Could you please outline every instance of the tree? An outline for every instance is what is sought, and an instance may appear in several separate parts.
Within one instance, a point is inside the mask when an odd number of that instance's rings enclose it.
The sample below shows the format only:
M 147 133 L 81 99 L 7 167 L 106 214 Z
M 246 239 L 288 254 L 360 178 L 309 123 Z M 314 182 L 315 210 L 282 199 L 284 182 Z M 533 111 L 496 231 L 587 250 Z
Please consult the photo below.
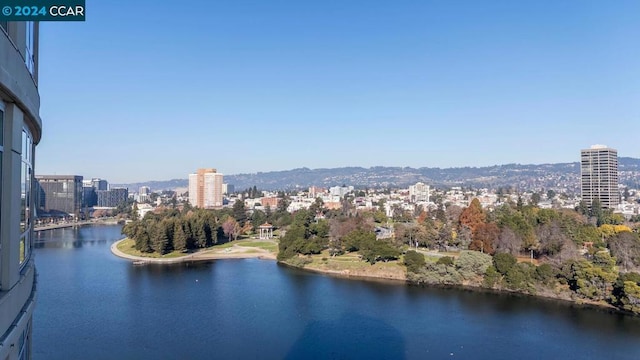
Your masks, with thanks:
M 601 204 L 600 199 L 596 198 L 592 200 L 592 204 L 589 211 L 589 215 L 592 217 L 596 218 L 596 224 L 597 226 L 601 226 L 604 222 L 604 213 Z
M 480 251 L 485 253 L 492 254 L 495 252 L 494 247 L 494 243 L 500 234 L 500 230 L 495 223 L 484 223 L 477 225 L 472 235 L 472 241 L 468 248 L 472 250 Z
M 498 253 L 493 256 L 493 264 L 498 272 L 503 275 L 506 275 L 508 271 L 516 265 L 517 259 L 512 255 L 508 253 Z
M 507 227 L 503 227 L 498 238 L 496 245 L 496 250 L 499 252 L 503 252 L 508 253 L 514 255 L 518 255 L 522 247 L 522 241 L 511 228 Z
M 174 239 L 173 244 L 174 250 L 178 251 L 182 251 L 186 250 L 187 246 L 187 237 L 183 228 L 183 225 L 181 221 L 176 221 L 175 223 L 174 234 Z
M 404 264 L 407 268 L 407 271 L 416 273 L 426 264 L 424 255 L 413 250 L 406 251 L 404 258 Z
M 237 240 L 237 238 L 240 233 L 241 229 L 240 225 L 234 218 L 230 216 L 225 221 L 222 225 L 222 228 L 225 235 L 226 236 L 231 240 Z
M 556 194 L 556 192 L 555 191 L 550 189 L 550 190 L 547 191 L 547 199 L 551 200 L 555 198 Z
M 541 195 L 537 192 L 534 192 L 531 196 L 531 205 L 535 206 L 539 206 L 538 205 L 541 199 Z
M 466 226 L 471 229 L 472 232 L 475 231 L 476 227 L 485 222 L 486 216 L 483 211 L 480 203 L 478 199 L 474 198 L 471 202 L 469 206 L 462 211 L 459 218 L 460 225 Z
M 621 266 L 625 271 L 637 270 L 640 265 L 640 240 L 637 234 L 630 232 L 620 232 L 609 239 L 607 242 L 612 255 L 617 259 L 617 264 Z
M 245 206 L 244 201 L 238 199 L 233 205 L 232 210 L 232 215 L 236 221 L 241 225 L 239 226 L 244 226 L 245 223 L 247 219 L 246 210 Z

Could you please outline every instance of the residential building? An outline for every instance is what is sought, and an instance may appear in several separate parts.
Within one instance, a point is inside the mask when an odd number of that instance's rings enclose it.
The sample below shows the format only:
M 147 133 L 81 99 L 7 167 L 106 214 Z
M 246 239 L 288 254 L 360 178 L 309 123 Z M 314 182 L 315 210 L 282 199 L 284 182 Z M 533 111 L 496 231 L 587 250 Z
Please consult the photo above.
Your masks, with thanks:
M 83 195 L 82 176 L 74 175 L 36 175 L 37 189 L 37 209 L 44 212 L 53 214 L 60 213 L 68 215 L 78 216 L 82 208 L 83 201 L 82 200 Z
M 260 200 L 261 206 L 266 208 L 267 206 L 274 210 L 277 208 L 282 199 L 277 197 L 262 197 Z
M 109 190 L 96 190 L 97 198 L 97 207 L 107 207 L 112 208 L 127 202 L 128 196 L 128 188 L 113 188 Z
M 207 168 L 203 169 L 198 169 L 196 173 L 189 174 L 189 201 L 192 206 L 202 208 L 213 208 L 222 207 L 223 203 L 223 174 L 217 172 L 217 170 L 212 168 Z
M 32 255 L 33 222 L 34 214 L 34 154 L 36 146 L 40 141 L 42 132 L 42 125 L 39 113 L 40 99 L 38 92 L 38 58 L 39 24 L 31 21 L 9 22 L 0 20 L 0 204 L 0 359 L 31 359 L 31 340 L 32 318 L 35 302 L 35 267 Z
M 595 199 L 599 199 L 603 208 L 615 208 L 620 202 L 620 195 L 618 187 L 618 163 L 617 150 L 608 147 L 604 145 L 594 145 L 587 149 L 581 150 L 581 192 L 582 200 L 590 207 Z
M 430 189 L 429 185 L 427 185 L 421 182 L 419 182 L 414 185 L 409 186 L 409 201 L 414 203 L 421 202 L 429 202 L 429 197 Z

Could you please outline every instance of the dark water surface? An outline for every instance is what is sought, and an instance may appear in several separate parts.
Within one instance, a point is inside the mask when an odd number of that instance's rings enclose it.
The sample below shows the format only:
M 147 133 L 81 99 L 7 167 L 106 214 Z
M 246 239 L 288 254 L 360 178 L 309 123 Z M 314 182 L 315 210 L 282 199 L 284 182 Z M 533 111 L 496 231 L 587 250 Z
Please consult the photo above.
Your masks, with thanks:
M 455 290 L 408 287 L 395 284 L 338 279 L 286 268 L 265 260 L 233 260 L 160 266 L 136 266 L 111 254 L 108 246 L 121 237 L 119 226 L 94 226 L 78 229 L 60 229 L 37 234 L 38 302 L 34 317 L 33 350 L 35 359 L 322 359 L 326 358 L 407 359 L 640 359 L 640 319 L 598 310 L 581 308 L 558 302 L 522 297 Z

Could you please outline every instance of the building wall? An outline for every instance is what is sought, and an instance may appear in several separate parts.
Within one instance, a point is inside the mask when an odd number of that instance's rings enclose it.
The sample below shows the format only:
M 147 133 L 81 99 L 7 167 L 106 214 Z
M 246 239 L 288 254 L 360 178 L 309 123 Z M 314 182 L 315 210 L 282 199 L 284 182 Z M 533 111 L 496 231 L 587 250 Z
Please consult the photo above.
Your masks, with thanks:
M 40 210 L 47 212 L 63 212 L 71 215 L 75 215 L 79 214 L 82 208 L 83 200 L 83 195 L 82 176 L 70 175 L 63 176 L 53 175 L 37 175 L 36 179 L 38 183 L 39 199 L 38 205 Z
M 116 207 L 121 204 L 126 203 L 128 198 L 128 189 L 124 188 L 115 188 L 108 190 L 97 190 L 97 207 Z
M 30 358 L 31 340 L 31 322 L 35 300 L 35 266 L 31 254 L 33 233 L 34 177 L 35 146 L 40 141 L 42 128 L 39 113 L 40 100 L 37 87 L 38 37 L 38 24 L 31 22 L 0 22 L 0 224 L 0 359 Z
M 208 208 L 219 207 L 223 205 L 223 175 L 212 169 L 198 169 L 197 173 L 189 174 L 189 201 L 192 206 L 202 208 Z
M 620 196 L 618 186 L 618 165 L 617 150 L 601 145 L 595 145 L 588 149 L 581 150 L 581 191 L 582 199 L 590 207 L 595 199 L 599 199 L 603 208 L 615 208 L 620 202 Z

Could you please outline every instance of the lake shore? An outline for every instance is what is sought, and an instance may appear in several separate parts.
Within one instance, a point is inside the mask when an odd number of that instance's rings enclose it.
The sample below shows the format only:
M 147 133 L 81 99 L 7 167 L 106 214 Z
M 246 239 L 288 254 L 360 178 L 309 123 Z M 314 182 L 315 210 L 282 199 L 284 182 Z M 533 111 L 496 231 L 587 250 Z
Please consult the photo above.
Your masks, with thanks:
M 333 268 L 326 262 L 313 262 L 302 266 L 286 261 L 278 261 L 282 265 L 293 269 L 345 279 L 385 282 L 401 285 L 458 289 L 468 291 L 481 292 L 526 297 L 532 297 L 548 301 L 558 301 L 580 307 L 585 307 L 613 313 L 632 314 L 606 303 L 602 303 L 550 293 L 531 294 L 502 288 L 489 288 L 470 284 L 462 285 L 416 284 L 409 282 L 405 272 L 400 266 L 394 267 L 388 263 L 379 263 L 372 265 L 365 263 L 359 264 L 363 266 L 347 268 Z M 118 249 L 118 245 L 127 238 L 115 242 L 111 246 L 111 251 L 114 255 L 134 262 L 162 264 L 172 264 L 184 262 L 232 259 L 245 259 L 256 258 L 266 260 L 276 261 L 276 254 L 260 248 L 235 244 L 231 247 L 204 250 L 178 257 L 168 258 L 153 258 L 127 254 Z
M 138 262 L 164 264 L 170 264 L 194 261 L 202 261 L 228 259 L 240 259 L 255 258 L 272 260 L 276 260 L 276 255 L 266 250 L 256 247 L 243 246 L 239 245 L 234 245 L 230 247 L 215 249 L 209 249 L 203 250 L 177 257 L 156 258 L 127 254 L 119 249 L 117 246 L 128 238 L 125 238 L 113 243 L 110 247 L 112 253 L 118 257 Z

